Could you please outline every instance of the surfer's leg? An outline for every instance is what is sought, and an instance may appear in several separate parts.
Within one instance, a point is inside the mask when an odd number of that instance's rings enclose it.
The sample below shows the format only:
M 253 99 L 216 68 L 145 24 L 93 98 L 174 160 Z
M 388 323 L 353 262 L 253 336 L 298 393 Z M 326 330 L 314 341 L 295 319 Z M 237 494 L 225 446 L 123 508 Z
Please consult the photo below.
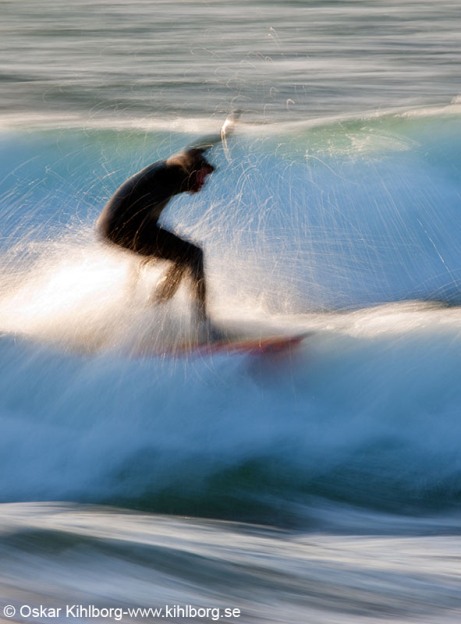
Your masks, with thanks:
M 179 287 L 185 273 L 187 270 L 193 283 L 193 293 L 197 306 L 199 320 L 206 320 L 206 292 L 203 251 L 197 246 L 159 227 L 155 227 L 150 233 L 150 241 L 139 249 L 139 253 L 148 256 L 170 261 L 173 263 L 167 272 L 160 286 L 154 294 L 153 299 L 157 302 L 165 301 L 173 297 Z
M 152 299 L 155 303 L 162 303 L 172 298 L 175 294 L 179 287 L 185 271 L 186 267 L 183 266 L 177 263 L 173 263 L 171 267 L 167 271 L 157 287 L 153 296 Z
M 198 246 L 191 245 L 187 262 L 187 264 L 192 282 L 193 292 L 195 299 L 198 318 L 200 322 L 207 320 L 206 299 L 206 285 L 204 267 L 204 255 L 202 250 Z

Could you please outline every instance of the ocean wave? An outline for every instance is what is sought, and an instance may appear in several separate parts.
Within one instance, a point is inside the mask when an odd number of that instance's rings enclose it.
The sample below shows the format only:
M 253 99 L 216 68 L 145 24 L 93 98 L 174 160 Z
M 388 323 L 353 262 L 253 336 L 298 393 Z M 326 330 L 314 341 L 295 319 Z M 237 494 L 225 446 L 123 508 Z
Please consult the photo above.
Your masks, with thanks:
M 200 197 L 178 201 L 167 218 L 178 231 L 205 245 L 212 312 L 220 322 L 287 332 L 313 331 L 291 363 L 244 356 L 132 357 L 138 345 L 172 339 L 191 330 L 188 294 L 185 290 L 171 306 L 155 311 L 146 302 L 163 268 L 146 269 L 134 293 L 130 286 L 130 260 L 103 249 L 93 238 L 92 225 L 106 198 L 127 174 L 189 141 L 190 133 L 66 129 L 8 133 L 0 151 L 3 175 L 0 188 L 3 232 L 0 283 L 1 441 L 0 500 L 74 500 L 120 504 L 152 510 L 283 523 L 306 516 L 320 501 L 399 513 L 424 512 L 459 505 L 458 405 L 459 333 L 460 234 L 455 227 L 459 206 L 459 116 L 429 113 L 419 115 L 389 114 L 299 128 L 296 133 L 281 126 L 276 133 L 242 126 L 225 155 L 216 150 L 213 156 L 219 168 L 214 181 Z
M 213 356 L 134 359 L 112 353 L 95 356 L 62 355 L 54 350 L 3 338 L 0 351 L 2 371 L 1 391 L 2 451 L 0 492 L 3 500 L 75 500 L 121 505 L 171 513 L 236 518 L 261 522 L 288 523 L 309 517 L 309 508 L 326 501 L 401 514 L 440 510 L 459 505 L 459 386 L 458 382 L 460 326 L 459 318 L 450 329 L 429 330 L 421 318 L 419 328 L 396 334 L 392 318 L 388 318 L 390 333 L 377 332 L 358 338 L 356 326 L 372 320 L 364 314 L 341 320 L 343 330 L 323 329 L 310 337 L 293 362 L 248 356 Z M 376 309 L 374 321 L 385 322 Z

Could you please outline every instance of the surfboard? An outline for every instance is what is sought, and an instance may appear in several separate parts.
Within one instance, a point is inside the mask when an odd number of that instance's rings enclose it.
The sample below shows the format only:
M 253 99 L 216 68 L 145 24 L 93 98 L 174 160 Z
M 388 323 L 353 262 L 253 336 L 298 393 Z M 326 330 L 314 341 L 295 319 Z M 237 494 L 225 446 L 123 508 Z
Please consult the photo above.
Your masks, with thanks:
M 301 345 L 308 335 L 308 333 L 299 333 L 287 335 L 274 335 L 258 337 L 240 337 L 226 338 L 221 340 L 201 343 L 194 343 L 180 344 L 170 347 L 166 347 L 150 350 L 147 354 L 145 350 L 143 356 L 166 356 L 176 358 L 180 358 L 190 356 L 203 356 L 216 354 L 273 356 L 291 352 Z
M 284 352 L 296 347 L 306 338 L 306 334 L 298 334 L 294 335 L 278 335 L 263 337 L 224 340 L 197 346 L 190 351 L 201 353 L 238 353 L 259 354 L 263 355 L 268 354 L 275 354 Z

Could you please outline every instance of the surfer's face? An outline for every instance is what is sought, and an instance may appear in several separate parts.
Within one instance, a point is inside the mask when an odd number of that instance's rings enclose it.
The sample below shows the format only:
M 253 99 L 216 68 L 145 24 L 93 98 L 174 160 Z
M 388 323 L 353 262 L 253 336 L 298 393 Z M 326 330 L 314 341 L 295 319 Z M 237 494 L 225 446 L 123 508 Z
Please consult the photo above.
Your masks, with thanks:
M 189 192 L 196 193 L 200 191 L 203 187 L 206 181 L 206 178 L 214 171 L 214 167 L 209 164 L 205 164 L 191 174 L 191 182 Z

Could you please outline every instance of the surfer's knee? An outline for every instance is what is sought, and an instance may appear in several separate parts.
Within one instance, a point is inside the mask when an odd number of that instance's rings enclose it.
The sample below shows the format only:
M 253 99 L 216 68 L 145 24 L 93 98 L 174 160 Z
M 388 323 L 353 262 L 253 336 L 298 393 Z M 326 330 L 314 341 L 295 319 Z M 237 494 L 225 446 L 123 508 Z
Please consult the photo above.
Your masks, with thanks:
M 196 245 L 190 244 L 186 260 L 191 270 L 195 274 L 199 277 L 203 274 L 204 260 L 204 253 L 202 249 Z

